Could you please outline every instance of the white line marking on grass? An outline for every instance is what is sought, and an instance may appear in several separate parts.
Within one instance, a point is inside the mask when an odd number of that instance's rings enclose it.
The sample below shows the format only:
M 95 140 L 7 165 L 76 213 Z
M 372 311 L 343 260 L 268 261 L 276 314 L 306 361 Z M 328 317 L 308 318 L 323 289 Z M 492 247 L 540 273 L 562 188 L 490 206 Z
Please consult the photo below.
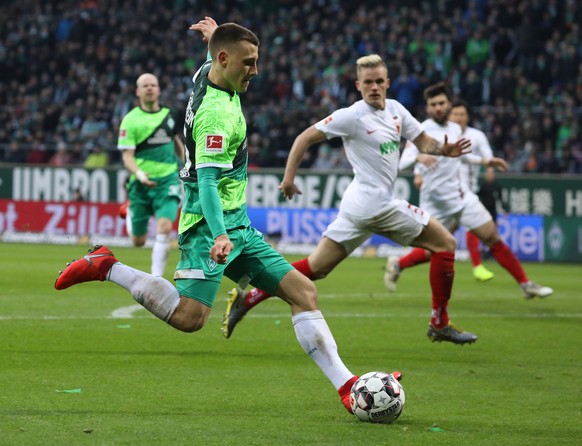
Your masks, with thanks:
M 118 308 L 111 313 L 111 318 L 128 319 L 133 318 L 134 313 L 139 310 L 145 310 L 143 309 L 145 308 L 138 304 L 135 305 Z
M 551 318 L 578 319 L 582 319 L 582 313 L 564 313 L 542 314 L 489 313 L 457 312 L 454 316 L 461 316 L 465 318 L 490 318 L 513 319 L 547 319 Z M 328 311 L 324 314 L 326 318 L 359 318 L 363 319 L 396 318 L 406 318 L 410 319 L 427 318 L 427 313 L 408 314 L 398 313 L 337 313 Z M 111 315 L 107 316 L 16 316 L 0 316 L 0 321 L 50 321 L 73 320 L 94 320 L 123 319 L 119 316 L 115 317 Z M 258 313 L 248 314 L 246 318 L 267 319 L 279 319 L 291 317 L 289 312 L 284 313 L 276 313 L 264 314 Z M 122 318 L 126 319 L 147 319 L 154 318 L 152 314 L 147 313 L 137 316 L 132 314 Z M 217 312 L 210 316 L 211 319 L 217 319 L 223 316 Z

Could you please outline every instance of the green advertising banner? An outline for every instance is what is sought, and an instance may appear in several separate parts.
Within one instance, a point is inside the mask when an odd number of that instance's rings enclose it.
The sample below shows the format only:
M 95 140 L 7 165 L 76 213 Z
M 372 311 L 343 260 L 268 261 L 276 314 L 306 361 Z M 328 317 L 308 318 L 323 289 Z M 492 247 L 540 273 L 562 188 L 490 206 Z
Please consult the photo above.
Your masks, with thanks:
M 575 262 L 582 262 L 582 219 L 558 216 L 556 217 L 548 217 L 544 218 L 544 257 L 545 261 Z

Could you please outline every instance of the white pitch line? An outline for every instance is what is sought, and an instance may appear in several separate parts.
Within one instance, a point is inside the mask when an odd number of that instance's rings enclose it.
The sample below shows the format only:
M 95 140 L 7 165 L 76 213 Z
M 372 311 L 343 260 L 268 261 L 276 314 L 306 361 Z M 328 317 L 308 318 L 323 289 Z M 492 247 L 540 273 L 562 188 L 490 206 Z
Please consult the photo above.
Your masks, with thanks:
M 118 319 L 116 318 L 123 319 L 127 319 L 132 318 L 134 317 L 134 313 L 139 310 L 145 310 L 143 309 L 145 308 L 138 304 L 135 305 L 122 307 L 115 310 L 111 313 L 111 318 Z
M 582 313 L 528 314 L 502 313 L 479 313 L 457 312 L 453 315 L 465 318 L 489 318 L 512 319 L 548 319 L 552 318 L 573 319 L 582 319 Z M 0 316 L 0 321 L 50 321 L 73 320 L 143 319 L 155 318 L 148 313 L 137 316 L 132 313 L 131 316 L 126 317 L 112 316 L 33 316 Z M 327 311 L 324 315 L 327 319 L 337 318 L 358 318 L 362 319 L 399 318 L 416 319 L 429 317 L 428 313 L 407 314 L 381 313 L 336 313 Z M 267 319 L 282 319 L 290 317 L 290 313 L 284 313 L 264 314 L 256 313 L 247 315 L 246 318 Z M 217 319 L 223 317 L 217 311 L 209 317 L 212 319 Z

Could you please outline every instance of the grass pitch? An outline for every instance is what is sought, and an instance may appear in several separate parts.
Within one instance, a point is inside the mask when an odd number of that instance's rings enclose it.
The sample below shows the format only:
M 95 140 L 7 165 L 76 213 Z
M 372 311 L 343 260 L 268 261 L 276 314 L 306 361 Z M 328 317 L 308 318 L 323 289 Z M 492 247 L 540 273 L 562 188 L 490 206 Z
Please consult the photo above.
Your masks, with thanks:
M 430 312 L 430 294 L 427 265 L 404 271 L 396 294 L 388 295 L 383 288 L 381 259 L 348 259 L 327 278 L 317 283 L 320 305 L 336 339 L 343 361 L 354 372 L 402 370 L 407 402 L 401 418 L 394 425 L 375 425 L 361 422 L 345 412 L 333 387 L 297 343 L 286 304 L 274 298 L 258 306 L 237 328 L 230 340 L 225 340 L 218 329 L 227 291 L 234 285 L 226 279 L 207 326 L 199 333 L 183 335 L 142 310 L 128 308 L 136 304 L 126 291 L 111 283 L 86 283 L 58 292 L 52 287 L 58 270 L 68 261 L 84 254 L 85 247 L 0 244 L 0 377 L 0 445 L 384 445 L 578 445 L 582 443 L 582 340 L 582 318 L 580 265 L 548 264 L 524 264 L 531 279 L 555 288 L 555 294 L 544 300 L 525 301 L 513 279 L 493 261 L 485 263 L 497 276 L 487 284 L 473 281 L 468 263 L 457 262 L 454 294 L 450 306 L 452 321 L 481 336 L 475 345 L 430 344 L 425 335 Z M 118 247 L 114 252 L 121 261 L 144 270 L 149 270 L 150 250 Z M 179 254 L 174 250 L 169 263 L 168 278 Z

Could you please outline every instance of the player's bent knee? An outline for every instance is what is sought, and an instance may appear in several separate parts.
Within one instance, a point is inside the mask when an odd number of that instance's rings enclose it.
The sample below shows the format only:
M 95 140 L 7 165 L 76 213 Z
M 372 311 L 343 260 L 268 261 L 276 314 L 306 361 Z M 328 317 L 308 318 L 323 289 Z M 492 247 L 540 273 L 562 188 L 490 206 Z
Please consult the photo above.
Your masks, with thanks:
M 444 250 L 449 252 L 453 252 L 455 251 L 457 246 L 457 242 L 455 238 L 452 234 L 449 233 L 443 240 L 443 244 Z
M 173 327 L 183 332 L 190 333 L 201 330 L 204 326 L 209 316 L 210 308 L 198 301 L 185 297 L 181 297 L 180 303 L 172 316 L 168 322 Z
M 205 324 L 205 320 L 202 318 L 173 317 L 172 317 L 169 323 L 175 328 L 183 332 L 192 333 L 201 330 Z
M 147 239 L 139 237 L 141 238 L 134 237 L 133 240 L 133 245 L 136 247 L 143 247 L 145 244 Z

